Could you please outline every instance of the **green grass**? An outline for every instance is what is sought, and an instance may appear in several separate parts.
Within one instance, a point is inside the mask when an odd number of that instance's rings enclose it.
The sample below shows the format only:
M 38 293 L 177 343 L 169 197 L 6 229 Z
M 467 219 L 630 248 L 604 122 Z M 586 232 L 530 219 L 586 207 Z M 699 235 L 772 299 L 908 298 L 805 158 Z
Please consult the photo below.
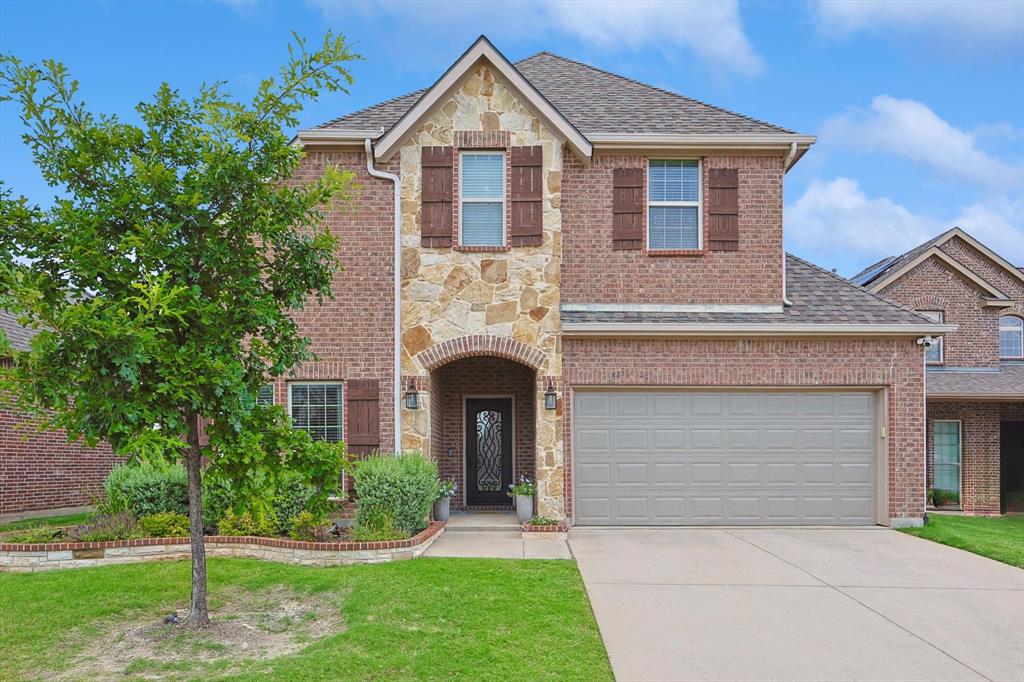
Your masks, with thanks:
M 85 523 L 93 516 L 93 512 L 81 512 L 73 514 L 54 516 L 29 518 L 4 524 L 0 524 L 0 533 L 28 528 L 32 528 L 44 526 L 54 526 L 58 527 L 80 525 Z
M 609 663 L 576 564 L 569 561 L 517 561 L 474 559 L 421 559 L 386 564 L 331 568 L 300 567 L 252 560 L 213 558 L 209 563 L 211 609 L 215 609 L 219 597 L 232 590 L 258 591 L 283 585 L 310 598 L 339 602 L 345 629 L 290 655 L 263 662 L 232 661 L 231 679 L 326 679 L 365 680 L 417 679 L 516 680 L 553 679 L 612 680 Z M 119 620 L 154 622 L 188 600 L 189 563 L 179 561 L 51 571 L 37 574 L 0 574 L 0 667 L 6 679 L 65 669 Z M 227 664 L 182 669 L 178 679 L 222 677 L 229 672 Z M 131 673 L 166 667 L 158 661 L 133 661 Z
M 977 517 L 930 514 L 927 526 L 920 528 L 902 529 L 904 532 L 991 558 L 1024 569 L 1024 517 Z

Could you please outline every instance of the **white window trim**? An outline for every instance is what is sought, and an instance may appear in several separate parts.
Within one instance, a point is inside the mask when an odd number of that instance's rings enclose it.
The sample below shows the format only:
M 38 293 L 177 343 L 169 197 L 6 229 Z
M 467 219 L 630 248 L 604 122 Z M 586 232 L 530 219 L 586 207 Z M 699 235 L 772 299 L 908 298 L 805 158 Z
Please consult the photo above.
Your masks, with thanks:
M 346 430 L 346 420 L 345 389 L 344 382 L 335 380 L 303 380 L 301 381 L 291 381 L 287 382 L 287 413 L 290 424 L 292 420 L 292 387 L 306 385 L 336 385 L 341 387 L 341 408 L 340 441 L 345 442 L 347 437 Z M 292 424 L 293 429 L 303 427 L 296 427 Z
M 961 509 L 963 505 L 963 458 L 964 450 L 962 420 L 943 420 L 937 419 L 932 421 L 932 449 L 933 467 L 935 467 L 936 458 L 937 454 L 936 449 L 936 425 L 940 423 L 954 423 L 957 425 L 958 447 L 958 457 L 959 489 L 957 493 L 959 496 Z M 933 473 L 932 488 L 935 489 L 934 480 L 934 470 Z
M 999 318 L 998 331 L 998 335 L 1000 339 L 1004 330 L 1017 332 L 1021 342 L 1020 344 L 1022 351 L 1021 355 L 1009 356 L 1002 354 L 1002 348 L 1000 343 L 999 355 L 1000 359 L 1024 359 L 1024 319 L 1015 315 L 1004 315 Z M 1019 326 L 1003 326 L 1003 319 L 1015 319 L 1022 324 Z
M 933 337 L 933 343 L 937 345 L 939 358 L 936 360 L 927 360 L 927 351 L 931 349 L 926 349 L 925 355 L 926 365 L 940 365 L 944 364 L 944 336 Z M 935 322 L 939 324 L 944 323 L 944 311 L 940 310 L 919 310 L 918 312 L 926 315 L 932 313 L 937 313 L 939 317 Z
M 505 150 L 481 150 L 459 150 L 459 245 L 472 248 L 477 247 L 505 247 L 507 243 L 507 208 L 506 204 L 507 184 L 507 160 Z M 462 195 L 462 185 L 464 177 L 463 160 L 467 155 L 495 155 L 500 154 L 502 158 L 502 186 L 500 197 L 484 198 L 476 197 L 465 200 Z M 500 244 L 466 244 L 463 238 L 463 223 L 465 214 L 463 207 L 465 203 L 500 203 L 502 207 L 501 215 L 502 219 L 501 230 L 502 239 Z
M 701 158 L 691 158 L 663 157 L 659 156 L 647 158 L 646 169 L 645 201 L 646 245 L 648 251 L 679 251 L 702 250 L 704 246 L 703 235 L 703 164 Z M 652 248 L 650 240 L 651 230 L 650 207 L 697 207 L 697 245 L 693 248 L 674 248 L 670 249 L 658 248 Z M 696 161 L 698 172 L 698 196 L 696 201 L 650 201 L 650 181 L 651 161 Z

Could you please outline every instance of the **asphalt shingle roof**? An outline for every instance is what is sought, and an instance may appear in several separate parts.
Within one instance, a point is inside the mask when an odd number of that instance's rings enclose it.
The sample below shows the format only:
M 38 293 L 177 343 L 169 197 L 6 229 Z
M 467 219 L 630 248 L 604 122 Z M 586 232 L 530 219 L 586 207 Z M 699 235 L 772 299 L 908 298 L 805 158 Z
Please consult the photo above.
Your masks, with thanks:
M 1002 364 L 997 371 L 929 368 L 926 373 L 926 394 L 933 397 L 946 396 L 974 396 L 990 398 L 1015 398 L 1024 399 L 1024 364 Z
M 16 317 L 12 314 L 4 310 L 0 310 L 0 328 L 6 335 L 9 341 L 15 350 L 26 351 L 29 349 L 29 341 L 36 335 L 36 331 L 25 327 L 18 323 Z
M 596 133 L 646 134 L 722 134 L 789 133 L 793 131 L 768 123 L 547 52 L 541 52 L 518 62 L 514 65 L 529 82 L 584 135 Z M 318 128 L 346 130 L 364 130 L 389 129 L 425 93 L 425 89 L 394 98 L 323 124 Z
M 901 267 L 942 240 L 951 230 L 949 230 L 930 239 L 908 251 L 898 256 L 891 256 L 866 268 L 852 277 L 851 281 L 861 286 L 866 286 L 882 277 L 887 273 Z
M 933 324 L 930 320 L 906 307 L 860 288 L 851 282 L 791 254 L 787 254 L 787 296 L 793 305 L 787 306 L 779 313 L 725 313 L 588 311 L 562 310 L 562 323 L 600 322 L 605 323 L 708 323 L 797 324 Z

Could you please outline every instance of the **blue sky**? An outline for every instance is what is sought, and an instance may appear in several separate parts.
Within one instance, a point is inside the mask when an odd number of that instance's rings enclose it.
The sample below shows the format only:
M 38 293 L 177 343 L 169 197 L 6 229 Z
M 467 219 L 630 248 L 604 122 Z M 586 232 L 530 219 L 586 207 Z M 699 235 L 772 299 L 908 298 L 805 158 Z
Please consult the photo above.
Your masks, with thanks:
M 316 42 L 328 28 L 344 34 L 365 60 L 352 66 L 356 82 L 350 93 L 327 96 L 301 114 L 304 127 L 430 84 L 482 32 L 513 61 L 541 50 L 551 51 L 802 132 L 819 135 L 819 141 L 785 179 L 785 231 L 788 250 L 848 275 L 879 258 L 901 251 L 958 224 L 1017 264 L 1024 264 L 1024 2 L 807 2 L 691 3 L 567 1 L 486 3 L 316 2 L 60 2 L 0 0 L 0 50 L 30 61 L 51 57 L 64 62 L 81 84 L 83 97 L 93 109 L 132 118 L 134 103 L 149 97 L 163 80 L 189 93 L 203 81 L 226 79 L 241 97 L 281 64 L 292 30 Z M 0 177 L 18 192 L 45 204 L 51 197 L 20 140 L 21 128 L 13 105 L 0 104 Z

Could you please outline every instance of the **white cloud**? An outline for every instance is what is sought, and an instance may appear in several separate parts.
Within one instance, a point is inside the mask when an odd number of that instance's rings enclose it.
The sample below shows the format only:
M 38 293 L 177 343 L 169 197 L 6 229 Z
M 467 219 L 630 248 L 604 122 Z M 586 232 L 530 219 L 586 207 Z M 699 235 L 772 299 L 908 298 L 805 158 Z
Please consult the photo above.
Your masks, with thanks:
M 825 122 L 821 132 L 821 141 L 894 154 L 929 167 L 940 175 L 949 179 L 963 179 L 973 184 L 997 188 L 1019 186 L 1021 170 L 987 154 L 978 147 L 974 134 L 958 129 L 941 118 L 925 104 L 912 99 L 897 99 L 887 95 L 881 95 L 873 99 L 870 111 L 858 110 L 832 117 Z
M 829 181 L 813 180 L 799 200 L 785 208 L 785 229 L 788 248 L 825 264 L 839 264 L 849 275 L 867 264 L 888 256 L 899 254 L 955 226 L 959 226 L 1015 264 L 1024 263 L 1024 203 L 1020 200 L 1002 200 L 970 205 L 948 218 L 916 213 L 886 197 L 868 197 L 854 179 L 839 177 Z
M 947 0 L 822 0 L 816 4 L 814 12 L 818 29 L 821 33 L 835 37 L 845 37 L 859 32 L 916 34 L 931 41 L 973 49 L 988 49 L 1019 44 L 1024 36 L 1024 4 L 1014 0 L 963 1 Z
M 557 0 L 493 2 L 460 2 L 449 0 L 426 2 L 387 1 L 344 3 L 328 0 L 307 0 L 307 5 L 318 9 L 330 20 L 342 19 L 353 11 L 370 17 L 383 15 L 416 30 L 421 37 L 424 31 L 452 38 L 452 26 L 473 26 L 473 32 L 511 40 L 521 38 L 525 30 L 533 37 L 541 33 L 560 34 L 595 43 L 606 50 L 648 51 L 654 48 L 673 53 L 687 49 L 713 68 L 723 72 L 753 75 L 763 70 L 763 62 L 750 43 L 741 24 L 738 4 L 735 0 L 682 2 L 663 0 L 636 0 L 627 3 L 610 0 Z

